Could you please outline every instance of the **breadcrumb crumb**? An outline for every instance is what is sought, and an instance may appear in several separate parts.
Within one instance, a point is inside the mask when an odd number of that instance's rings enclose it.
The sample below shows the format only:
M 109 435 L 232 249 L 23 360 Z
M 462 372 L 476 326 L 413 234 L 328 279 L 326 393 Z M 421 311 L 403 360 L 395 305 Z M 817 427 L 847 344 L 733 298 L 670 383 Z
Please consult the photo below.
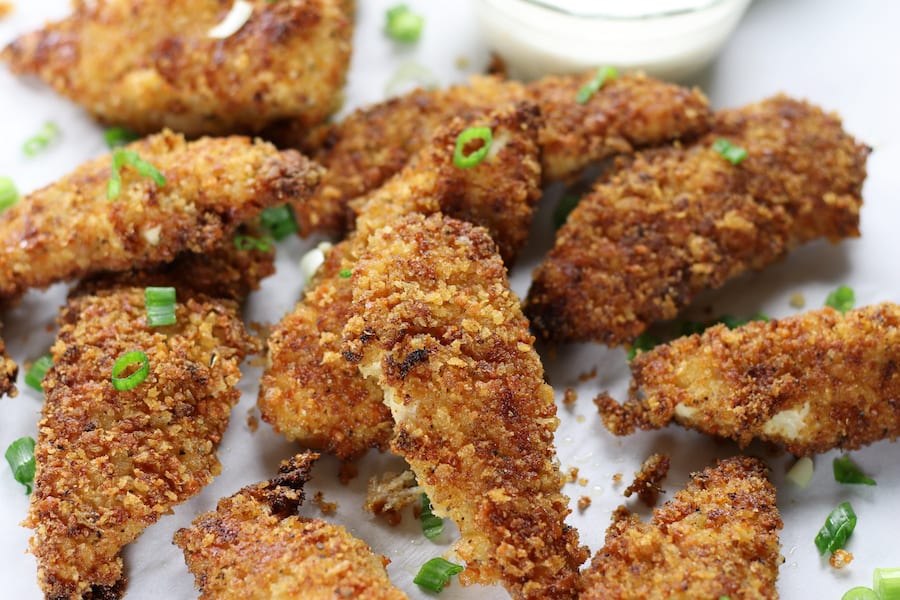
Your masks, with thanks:
M 656 505 L 659 495 L 662 491 L 660 484 L 668 474 L 670 463 L 669 457 L 665 455 L 654 453 L 643 462 L 639 471 L 635 473 L 635 479 L 623 492 L 624 497 L 630 497 L 636 493 L 638 497 L 647 507 L 652 508 Z
M 583 512 L 592 504 L 592 499 L 588 496 L 580 496 L 577 502 L 578 509 Z
M 853 554 L 843 549 L 837 549 L 832 554 L 829 560 L 830 565 L 835 569 L 842 569 L 848 566 L 854 558 Z
M 378 516 L 384 516 L 392 526 L 401 523 L 402 511 L 405 507 L 415 504 L 420 499 L 423 492 L 422 487 L 417 484 L 415 475 L 410 469 L 399 474 L 388 472 L 372 478 L 368 483 L 364 510 Z

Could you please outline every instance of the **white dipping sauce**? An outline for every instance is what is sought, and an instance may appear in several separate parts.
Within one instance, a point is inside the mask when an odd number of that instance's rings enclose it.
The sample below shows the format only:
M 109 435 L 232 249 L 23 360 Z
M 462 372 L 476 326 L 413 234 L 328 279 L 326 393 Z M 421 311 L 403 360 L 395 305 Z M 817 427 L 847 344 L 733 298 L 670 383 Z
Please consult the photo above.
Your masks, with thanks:
M 475 0 L 476 12 L 482 28 L 493 49 L 504 59 L 512 77 L 529 80 L 550 73 L 568 73 L 581 72 L 594 67 L 609 65 L 625 70 L 640 69 L 651 75 L 666 79 L 683 79 L 697 72 L 716 55 L 741 18 L 751 0 Z

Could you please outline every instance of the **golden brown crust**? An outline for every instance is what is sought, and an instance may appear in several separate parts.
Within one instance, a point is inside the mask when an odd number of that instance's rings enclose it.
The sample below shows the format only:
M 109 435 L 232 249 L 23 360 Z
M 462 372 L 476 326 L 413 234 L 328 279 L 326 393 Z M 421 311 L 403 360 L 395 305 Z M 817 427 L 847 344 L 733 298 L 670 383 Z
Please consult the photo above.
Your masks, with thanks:
M 7 354 L 4 340 L 0 337 L 0 398 L 4 395 L 11 397 L 15 397 L 18 392 L 15 384 L 18 373 L 18 366 Z
M 111 159 L 109 155 L 85 163 L 59 181 L 33 193 L 0 214 L 0 299 L 16 298 L 29 287 L 45 287 L 57 281 L 78 278 L 99 271 L 121 271 L 134 268 L 141 269 L 172 261 L 182 252 L 206 253 L 228 242 L 240 224 L 254 218 L 265 208 L 295 201 L 309 194 L 318 182 L 320 169 L 295 151 L 279 152 L 270 144 L 241 137 L 205 138 L 192 142 L 168 131 L 128 145 L 144 160 L 154 165 L 167 179 L 162 188 L 130 167 L 121 169 L 122 186 L 120 196 L 111 202 L 105 195 L 111 171 Z
M 412 215 L 397 220 L 370 236 L 367 252 L 353 267 L 353 315 L 344 330 L 344 359 L 359 363 L 361 372 L 379 382 L 396 423 L 392 450 L 407 459 L 437 512 L 453 518 L 462 533 L 454 552 L 468 563 L 460 579 L 465 583 L 503 583 L 515 598 L 573 598 L 577 592 L 578 568 L 587 556 L 587 548 L 579 546 L 577 533 L 563 522 L 569 511 L 567 498 L 560 492 L 561 477 L 552 442 L 557 421 L 552 389 L 543 382 L 543 370 L 516 295 L 510 290 L 504 266 L 484 229 L 436 214 L 428 217 Z
M 254 12 L 240 30 L 223 41 L 209 37 L 207 32 L 223 20 L 232 4 L 215 0 L 101 0 L 94 2 L 78 1 L 71 16 L 16 39 L 0 53 L 0 57 L 15 73 L 36 75 L 60 93 L 85 107 L 98 120 L 111 125 L 124 126 L 141 133 L 154 133 L 165 127 L 193 136 L 259 132 L 263 127 L 281 119 L 293 119 L 306 128 L 318 124 L 339 107 L 351 50 L 352 20 L 347 0 L 250 0 Z
M 637 74 L 629 74 L 610 81 L 583 106 L 575 101 L 578 89 L 594 75 L 594 71 L 580 76 L 552 77 L 526 86 L 494 77 L 475 77 L 468 84 L 435 91 L 420 90 L 356 111 L 339 124 L 324 126 L 309 133 L 304 129 L 275 138 L 281 144 L 302 149 L 328 168 L 322 186 L 305 208 L 298 208 L 298 220 L 305 235 L 315 231 L 340 233 L 347 229 L 344 210 L 350 200 L 378 187 L 401 169 L 414 154 L 425 145 L 437 129 L 455 116 L 468 119 L 493 108 L 510 103 L 530 100 L 539 106 L 544 122 L 538 139 L 542 152 L 542 166 L 544 181 L 571 178 L 588 165 L 618 153 L 631 151 L 634 147 L 659 144 L 673 139 L 688 138 L 704 133 L 709 127 L 709 110 L 706 98 L 698 90 L 688 90 Z
M 282 464 L 277 478 L 247 487 L 230 497 L 220 500 L 215 511 L 201 515 L 194 520 L 193 526 L 176 532 L 174 542 L 185 552 L 185 561 L 195 577 L 201 600 L 255 599 L 264 600 L 292 599 L 331 600 L 338 598 L 358 598 L 368 600 L 403 600 L 407 596 L 392 585 L 385 572 L 386 559 L 373 553 L 367 544 L 349 534 L 343 527 L 297 516 L 297 508 L 304 500 L 303 486 L 309 477 L 309 469 L 317 454 L 305 452 Z
M 231 408 L 238 400 L 239 363 L 254 347 L 238 317 L 235 304 L 182 293 L 176 307 L 177 325 L 150 330 L 146 324 L 143 288 L 121 287 L 71 298 L 59 317 L 60 330 L 52 350 L 53 364 L 42 383 L 46 396 L 35 452 L 37 468 L 29 515 L 24 525 L 36 530 L 30 546 L 38 561 L 38 581 L 48 598 L 81 598 L 118 597 L 123 590 L 121 549 L 175 505 L 198 493 L 220 470 L 215 450 L 227 425 Z M 144 382 L 129 391 L 115 391 L 110 380 L 113 363 L 125 352 L 141 349 L 149 357 L 150 373 Z
M 655 150 L 637 158 L 583 198 L 558 233 L 555 247 L 537 270 L 525 307 L 539 338 L 555 341 L 597 341 L 612 345 L 628 343 L 654 321 L 673 318 L 700 290 L 717 287 L 742 272 L 767 266 L 801 243 L 824 237 L 833 242 L 858 234 L 858 217 L 868 149 L 843 132 L 839 119 L 803 102 L 777 96 L 760 103 L 717 114 L 712 132 L 691 146 Z M 748 157 L 735 167 L 711 148 L 717 138 L 725 138 L 747 150 Z
M 353 286 L 349 279 L 340 277 L 340 271 L 350 269 L 365 251 L 368 237 L 379 228 L 405 214 L 443 212 L 483 223 L 495 236 L 504 258 L 511 261 L 524 242 L 530 225 L 533 206 L 539 196 L 539 169 L 535 139 L 538 121 L 533 105 L 523 103 L 503 107 L 468 124 L 456 119 L 437 132 L 432 141 L 407 167 L 383 186 L 354 203 L 357 230 L 348 239 L 333 248 L 302 301 L 273 330 L 269 338 L 268 367 L 261 380 L 258 404 L 263 418 L 290 439 L 299 440 L 304 446 L 332 452 L 344 459 L 357 457 L 370 448 L 385 449 L 393 430 L 390 413 L 384 404 L 379 386 L 361 377 L 355 366 L 341 361 L 325 361 L 327 357 L 340 353 L 341 330 L 350 317 Z M 478 166 L 461 170 L 451 163 L 456 136 L 469 125 L 490 126 L 494 131 L 494 151 Z
M 838 448 L 849 451 L 882 439 L 895 439 L 900 433 L 900 416 L 892 405 L 900 392 L 900 306 L 887 302 L 842 314 L 827 308 L 769 322 L 755 321 L 733 330 L 718 324 L 702 334 L 681 338 L 638 355 L 631 363 L 633 377 L 628 401 L 621 406 L 606 395 L 596 399 L 607 428 L 620 435 L 640 429 L 657 429 L 673 421 L 708 434 L 730 438 L 744 446 L 756 438 L 782 445 L 795 455 L 806 456 Z
M 660 484 L 666 477 L 669 471 L 670 463 L 668 456 L 654 453 L 643 462 L 632 483 L 624 490 L 623 495 L 627 498 L 636 493 L 640 500 L 651 509 L 656 505 L 659 495 L 662 491 Z
M 681 600 L 728 597 L 734 599 L 777 599 L 776 581 L 781 557 L 777 531 L 783 526 L 775 502 L 775 488 L 767 481 L 767 469 L 761 461 L 747 457 L 736 457 L 720 461 L 717 466 L 695 474 L 685 489 L 655 512 L 650 524 L 642 523 L 637 516 L 620 511 L 607 531 L 605 545 L 595 556 L 590 567 L 585 571 L 583 600 L 666 598 Z

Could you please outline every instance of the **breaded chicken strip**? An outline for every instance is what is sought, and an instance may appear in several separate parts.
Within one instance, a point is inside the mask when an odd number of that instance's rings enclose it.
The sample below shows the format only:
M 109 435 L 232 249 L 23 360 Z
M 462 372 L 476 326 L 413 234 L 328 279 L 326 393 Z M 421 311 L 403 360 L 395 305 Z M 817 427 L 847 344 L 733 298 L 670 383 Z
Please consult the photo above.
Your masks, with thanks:
M 146 323 L 143 287 L 119 287 L 71 298 L 59 317 L 60 331 L 52 348 L 53 364 L 42 383 L 46 395 L 35 453 L 37 468 L 29 515 L 24 524 L 36 531 L 30 546 L 37 559 L 39 584 L 48 598 L 119 598 L 125 589 L 120 550 L 177 504 L 198 493 L 221 470 L 215 450 L 226 428 L 232 406 L 238 401 L 239 364 L 247 353 L 257 348 L 245 331 L 233 302 L 213 300 L 179 290 L 175 325 L 150 329 Z M 150 374 L 134 390 L 116 391 L 111 381 L 113 365 L 124 353 L 137 350 L 147 354 Z
M 688 486 L 655 512 L 652 521 L 645 524 L 622 507 L 614 513 L 614 521 L 607 531 L 605 545 L 596 555 L 584 575 L 584 590 L 580 600 L 640 600 L 660 598 L 682 600 L 729 598 L 733 600 L 777 599 L 776 581 L 781 560 L 778 531 L 783 526 L 775 501 L 775 489 L 767 480 L 767 468 L 760 460 L 747 457 L 734 457 L 694 475 Z
M 0 337 L 0 398 L 4 395 L 11 397 L 15 397 L 18 392 L 15 384 L 18 373 L 18 365 L 7 355 L 5 343 Z
M 545 120 L 538 139 L 542 150 L 543 179 L 549 181 L 573 177 L 585 167 L 615 154 L 629 152 L 635 147 L 660 144 L 675 139 L 692 137 L 706 132 L 709 125 L 709 110 L 706 98 L 697 90 L 689 90 L 637 74 L 630 74 L 609 80 L 583 105 L 575 101 L 579 89 L 596 75 L 592 72 L 579 76 L 549 77 L 528 85 L 489 77 L 474 77 L 469 84 L 433 91 L 420 90 L 356 111 L 339 124 L 324 126 L 310 133 L 302 126 L 293 133 L 273 132 L 274 138 L 282 145 L 300 148 L 328 168 L 322 186 L 309 203 L 298 209 L 297 216 L 304 235 L 316 231 L 339 233 L 347 229 L 344 208 L 350 200 L 378 187 L 401 169 L 414 154 L 426 144 L 437 129 L 455 116 L 468 118 L 495 107 L 516 101 L 529 100 L 537 104 Z
M 337 598 L 357 598 L 367 600 L 402 600 L 408 597 L 390 583 L 385 570 L 387 559 L 373 553 L 366 543 L 352 536 L 344 527 L 296 515 L 304 499 L 303 486 L 309 478 L 310 467 L 319 455 L 306 452 L 284 462 L 274 479 L 244 488 L 232 496 L 219 501 L 216 510 L 196 517 L 191 528 L 177 530 L 174 541 L 184 551 L 186 564 L 195 577 L 201 600 L 277 600 L 281 599 L 330 600 Z
M 407 459 L 438 514 L 451 517 L 462 533 L 454 552 L 468 564 L 459 579 L 465 584 L 501 582 L 514 598 L 574 598 L 577 592 L 578 568 L 587 557 L 587 548 L 579 545 L 577 532 L 563 522 L 569 513 L 568 498 L 560 491 L 562 479 L 555 456 L 553 435 L 558 423 L 552 389 L 543 381 L 543 369 L 517 298 L 509 287 L 503 263 L 485 229 L 439 215 L 412 215 L 397 220 L 370 236 L 367 253 L 353 266 L 353 313 L 344 330 L 344 358 L 358 364 L 361 372 L 379 383 L 396 424 L 391 450 Z
M 233 3 L 216 0 L 95 0 L 75 0 L 73 15 L 13 41 L 0 55 L 14 73 L 36 75 L 60 93 L 79 104 L 101 122 L 148 134 L 167 127 L 191 136 L 257 132 L 280 119 L 291 119 L 306 128 L 319 123 L 339 107 L 351 51 L 352 21 L 352 0 L 250 0 L 254 12 L 237 32 L 222 40 L 208 34 L 228 13 Z
M 187 143 L 180 135 L 164 132 L 127 146 L 163 174 L 166 183 L 160 187 L 153 179 L 141 176 L 131 165 L 121 168 L 121 191 L 117 199 L 107 200 L 107 184 L 111 174 L 111 157 L 107 155 L 84 164 L 59 181 L 33 193 L 0 214 L 0 300 L 14 299 L 31 287 L 43 288 L 57 281 L 78 278 L 99 271 L 121 271 L 133 268 L 143 269 L 174 260 L 182 252 L 206 253 L 230 241 L 239 225 L 256 217 L 265 208 L 299 200 L 308 195 L 318 182 L 320 169 L 295 151 L 279 152 L 270 144 L 241 137 L 207 138 Z
M 673 421 L 708 434 L 734 439 L 744 447 L 754 438 L 782 445 L 795 456 L 807 456 L 837 448 L 850 451 L 882 439 L 895 439 L 900 433 L 900 416 L 894 405 L 900 393 L 900 305 L 885 303 L 840 314 L 829 307 L 770 322 L 754 321 L 732 331 L 720 324 L 699 335 L 681 338 L 636 356 L 631 365 L 633 377 L 628 401 L 621 406 L 604 394 L 596 400 L 606 426 L 617 435 L 632 433 L 635 428 L 658 429 Z
M 539 196 L 540 168 L 535 140 L 538 122 L 533 106 L 525 103 L 501 108 L 471 123 L 455 120 L 439 130 L 431 142 L 399 175 L 355 203 L 357 231 L 331 250 L 302 301 L 273 330 L 269 338 L 268 367 L 262 377 L 258 402 L 263 419 L 273 424 L 276 430 L 308 447 L 326 450 L 346 459 L 357 457 L 372 447 L 385 449 L 393 431 L 392 421 L 377 384 L 362 377 L 355 366 L 342 361 L 325 361 L 326 357 L 340 354 L 342 329 L 351 315 L 353 284 L 340 273 L 347 274 L 366 249 L 370 234 L 404 214 L 442 212 L 484 225 L 494 235 L 503 256 L 510 261 L 525 241 L 534 204 Z M 482 163 L 470 169 L 459 169 L 451 162 L 456 138 L 469 125 L 492 127 L 494 140 L 491 151 Z
M 798 245 L 821 237 L 836 242 L 844 237 L 856 237 L 868 149 L 843 131 L 838 118 L 806 103 L 780 95 L 756 104 L 717 114 L 712 132 L 691 146 L 657 150 L 637 158 L 583 198 L 558 233 L 555 247 L 536 271 L 525 309 L 539 338 L 554 341 L 598 341 L 612 346 L 629 342 L 655 321 L 675 317 L 701 290 L 718 287 L 747 270 L 764 268 Z M 747 158 L 734 166 L 712 147 L 721 137 L 746 150 Z

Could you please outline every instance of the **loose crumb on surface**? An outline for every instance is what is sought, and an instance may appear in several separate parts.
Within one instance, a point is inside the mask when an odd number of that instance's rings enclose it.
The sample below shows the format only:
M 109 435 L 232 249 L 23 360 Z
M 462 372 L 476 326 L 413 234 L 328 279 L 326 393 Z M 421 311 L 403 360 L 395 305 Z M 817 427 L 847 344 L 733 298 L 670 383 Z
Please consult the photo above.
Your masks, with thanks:
M 568 387 L 564 390 L 563 403 L 566 406 L 570 406 L 574 405 L 577 400 L 577 393 L 574 388 Z
M 837 549 L 832 555 L 829 560 L 831 566 L 835 569 L 842 569 L 850 564 L 854 557 L 852 553 L 842 549 Z
M 342 461 L 340 467 L 338 476 L 341 483 L 346 485 L 358 475 L 358 468 L 355 463 L 348 461 Z
M 582 477 L 577 479 L 577 483 L 583 487 L 588 485 L 589 481 L 587 478 Z
M 408 470 L 399 474 L 388 472 L 370 479 L 367 488 L 364 510 L 378 516 L 384 516 L 392 526 L 399 524 L 402 518 L 401 511 L 418 500 L 423 492 L 421 487 L 417 484 L 415 475 L 412 471 Z
M 623 478 L 623 474 L 621 473 L 615 473 L 612 477 L 612 481 L 616 484 L 622 483 L 621 482 Z
M 563 476 L 563 484 L 571 483 L 575 482 L 578 477 L 579 471 L 579 467 L 570 467 Z
M 582 496 L 578 499 L 577 504 L 579 511 L 584 511 L 592 504 L 592 499 L 588 496 Z
M 583 423 L 586 421 L 586 417 L 583 415 L 577 415 L 576 418 L 576 422 L 579 423 Z
M 317 491 L 314 495 L 312 502 L 319 508 L 323 515 L 331 515 L 335 513 L 338 507 L 337 502 L 329 502 L 325 500 L 324 495 L 321 491 Z
M 580 382 L 585 382 L 596 377 L 597 375 L 597 370 L 595 366 L 588 372 L 580 374 L 578 378 Z
M 805 297 L 802 293 L 796 292 L 791 295 L 789 301 L 790 306 L 796 308 L 802 308 L 806 305 Z
M 251 432 L 255 433 L 258 429 L 259 424 L 259 420 L 256 411 L 256 406 L 250 408 L 247 412 L 246 422 L 248 427 Z
M 623 493 L 626 498 L 636 493 L 641 502 L 650 508 L 654 507 L 662 490 L 660 484 L 668 474 L 670 463 L 668 456 L 654 453 L 644 461 L 639 471 L 635 473 L 635 480 Z

